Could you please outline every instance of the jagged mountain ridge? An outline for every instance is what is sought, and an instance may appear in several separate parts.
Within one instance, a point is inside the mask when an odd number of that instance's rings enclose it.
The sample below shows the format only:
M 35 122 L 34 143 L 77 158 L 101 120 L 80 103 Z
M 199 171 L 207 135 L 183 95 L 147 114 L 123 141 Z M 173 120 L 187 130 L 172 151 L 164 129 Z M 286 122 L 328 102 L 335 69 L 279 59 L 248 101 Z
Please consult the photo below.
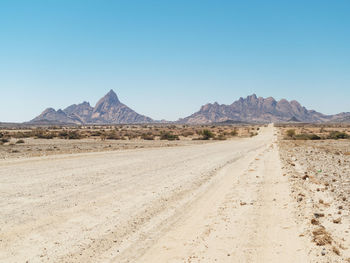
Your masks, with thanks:
M 68 116 L 78 118 L 81 123 L 89 123 L 91 120 L 91 116 L 94 109 L 88 102 L 84 101 L 83 103 L 76 105 L 78 104 L 74 104 L 70 106 L 69 106 L 62 111 Z
M 30 121 L 30 123 L 41 123 L 74 124 L 120 124 L 143 123 L 150 123 L 154 121 L 150 118 L 137 113 L 127 106 L 119 101 L 116 93 L 111 89 L 105 96 L 98 101 L 95 107 L 92 107 L 87 101 L 80 104 L 74 104 L 62 110 L 60 109 L 56 111 L 54 108 L 49 108 L 44 111 L 37 117 Z
M 210 103 L 202 106 L 199 111 L 185 118 L 178 121 L 179 123 L 196 124 L 216 123 L 229 120 L 247 122 L 287 122 L 295 119 L 302 122 L 325 122 L 337 120 L 337 115 L 325 115 L 313 110 L 309 110 L 302 106 L 296 100 L 289 101 L 282 99 L 278 101 L 271 97 L 266 98 L 258 97 L 254 94 L 245 98 L 241 98 L 229 105 L 214 103 Z M 344 113 L 340 116 L 350 116 L 350 113 Z
M 295 100 L 289 101 L 282 99 L 277 101 L 272 97 L 264 98 L 258 97 L 254 94 L 245 98 L 241 98 L 229 105 L 214 103 L 209 103 L 201 107 L 199 111 L 183 119 L 179 119 L 176 123 L 197 124 L 220 123 L 227 121 L 232 123 L 247 122 L 260 122 L 264 123 L 277 122 L 308 122 L 312 123 L 331 122 L 350 122 L 350 112 L 341 113 L 334 115 L 326 115 L 313 110 L 308 110 Z M 137 113 L 119 101 L 117 94 L 111 90 L 92 107 L 87 101 L 80 104 L 74 104 L 62 110 L 56 110 L 52 108 L 47 109 L 28 123 L 37 124 L 113 124 L 150 123 L 157 122 L 148 117 Z

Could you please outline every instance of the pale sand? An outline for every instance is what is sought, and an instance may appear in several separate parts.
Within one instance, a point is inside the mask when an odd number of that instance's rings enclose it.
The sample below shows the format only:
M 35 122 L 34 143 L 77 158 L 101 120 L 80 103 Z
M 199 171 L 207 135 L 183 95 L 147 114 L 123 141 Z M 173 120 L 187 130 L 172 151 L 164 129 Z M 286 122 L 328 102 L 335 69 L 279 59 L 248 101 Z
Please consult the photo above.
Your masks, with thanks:
M 165 148 L 130 150 L 115 152 L 78 154 L 0 161 L 0 226 L 0 262 L 194 262 L 314 262 L 307 257 L 304 242 L 295 220 L 294 202 L 290 196 L 290 188 L 287 178 L 282 175 L 278 151 L 275 141 L 275 127 L 261 128 L 260 134 L 252 138 L 206 144 Z

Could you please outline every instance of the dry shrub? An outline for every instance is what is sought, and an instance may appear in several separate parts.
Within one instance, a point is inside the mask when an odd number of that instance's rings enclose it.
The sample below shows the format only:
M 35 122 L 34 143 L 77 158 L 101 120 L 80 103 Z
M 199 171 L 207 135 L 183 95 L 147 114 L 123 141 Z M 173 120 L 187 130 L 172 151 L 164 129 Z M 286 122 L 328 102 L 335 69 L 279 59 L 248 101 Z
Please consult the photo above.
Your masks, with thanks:
M 62 131 L 58 133 L 58 137 L 62 139 L 81 139 L 83 138 L 82 133 L 81 135 L 79 131 Z
M 0 142 L 4 144 L 5 143 L 9 142 L 10 140 L 7 138 L 2 138 L 1 137 Z
M 333 245 L 332 250 L 336 255 L 340 256 L 340 252 L 338 248 L 334 246 Z
M 115 131 L 110 131 L 108 134 L 107 132 L 106 139 L 113 140 L 120 140 L 121 138 L 119 134 Z
M 17 132 L 12 135 L 14 138 L 20 139 L 23 138 L 28 138 L 33 137 L 33 136 L 32 132 Z
M 160 135 L 160 140 L 171 140 L 169 141 L 175 140 L 179 140 L 179 139 L 178 135 L 175 135 L 170 132 L 168 132 L 162 131 Z
M 151 133 L 144 133 L 141 135 L 141 139 L 146 140 L 154 140 L 155 138 L 155 136 Z
M 183 131 L 181 135 L 184 137 L 193 136 L 194 134 L 194 132 L 192 131 L 184 131 L 184 133 Z
M 233 136 L 237 136 L 238 135 L 238 131 L 235 129 L 229 133 L 231 134 L 229 135 Z
M 207 129 L 202 130 L 199 134 L 201 135 L 200 140 L 207 140 L 211 139 L 215 137 L 215 134 L 209 130 Z
M 101 136 L 102 134 L 102 132 L 100 131 L 92 131 L 90 134 L 90 136 L 97 137 Z
M 332 131 L 331 133 L 330 131 L 328 138 L 331 139 L 336 139 L 334 140 L 341 139 L 349 139 L 350 137 L 347 133 L 338 131 Z
M 327 232 L 323 226 L 320 226 L 320 227 L 316 229 L 312 232 L 313 236 L 313 242 L 314 242 L 319 246 L 324 246 L 328 244 L 332 244 L 332 238 L 328 232 Z
M 296 134 L 294 129 L 290 129 L 286 131 L 286 133 L 287 137 L 292 138 L 296 135 L 294 134 Z

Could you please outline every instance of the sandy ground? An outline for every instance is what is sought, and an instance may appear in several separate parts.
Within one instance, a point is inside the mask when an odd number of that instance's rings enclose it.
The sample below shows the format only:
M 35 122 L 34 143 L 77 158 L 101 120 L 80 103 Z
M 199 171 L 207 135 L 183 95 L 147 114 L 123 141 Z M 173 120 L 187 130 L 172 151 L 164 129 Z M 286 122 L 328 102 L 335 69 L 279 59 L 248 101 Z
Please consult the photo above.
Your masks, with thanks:
M 55 139 L 39 139 L 27 138 L 23 139 L 24 144 L 16 144 L 17 139 L 12 138 L 10 142 L 4 145 L 0 145 L 0 159 L 24 158 L 33 157 L 38 157 L 61 154 L 71 154 L 93 152 L 99 152 L 114 151 L 136 149 L 149 148 L 168 147 L 192 145 L 214 142 L 213 141 L 193 140 L 179 140 L 175 141 L 159 140 L 107 140 L 101 141 L 101 139 L 91 139 L 91 138 L 75 140 L 68 140 L 53 138 Z
M 280 141 L 280 153 L 283 165 L 283 170 L 285 177 L 289 179 L 293 199 L 297 202 L 295 213 L 298 218 L 298 222 L 302 229 L 302 234 L 310 241 L 307 245 L 308 253 L 319 262 L 329 263 L 334 262 L 350 262 L 350 204 L 349 200 L 350 194 L 350 140 L 326 140 L 324 141 Z
M 276 129 L 270 126 L 261 130 L 259 135 L 251 138 L 197 145 L 104 152 L 63 155 L 0 161 L 0 227 L 0 262 L 315 262 L 306 248 L 307 237 L 303 236 L 296 221 L 296 201 L 292 198 L 288 177 L 282 175 L 280 157 L 276 143 Z

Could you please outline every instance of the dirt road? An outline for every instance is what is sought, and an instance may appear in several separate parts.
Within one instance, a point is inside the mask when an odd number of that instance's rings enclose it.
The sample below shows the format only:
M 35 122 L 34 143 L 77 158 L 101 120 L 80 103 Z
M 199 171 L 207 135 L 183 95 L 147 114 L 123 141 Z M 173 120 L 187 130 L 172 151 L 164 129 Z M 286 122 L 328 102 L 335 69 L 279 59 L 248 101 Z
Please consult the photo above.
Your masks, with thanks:
M 287 179 L 282 176 L 278 152 L 275 144 L 274 127 L 261 128 L 260 134 L 252 138 L 233 140 L 207 144 L 167 148 L 128 150 L 117 152 L 65 155 L 5 161 L 0 161 L 0 227 L 0 262 L 176 262 L 309 262 L 294 218 L 294 211 Z

